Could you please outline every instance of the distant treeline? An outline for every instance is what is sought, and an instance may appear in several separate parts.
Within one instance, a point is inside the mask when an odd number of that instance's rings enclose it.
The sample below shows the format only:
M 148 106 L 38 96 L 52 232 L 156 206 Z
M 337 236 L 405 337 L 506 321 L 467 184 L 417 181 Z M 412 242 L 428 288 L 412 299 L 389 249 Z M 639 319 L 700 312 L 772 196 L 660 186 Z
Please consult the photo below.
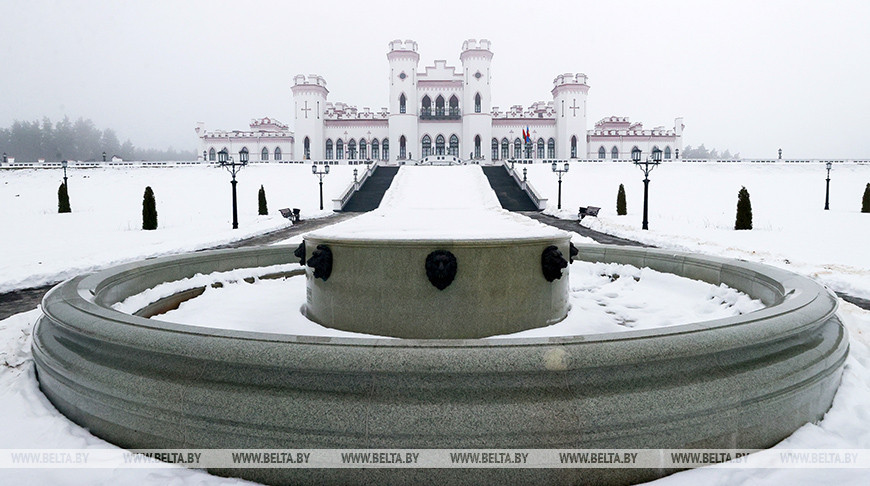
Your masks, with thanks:
M 728 149 L 720 154 L 715 148 L 708 150 L 702 143 L 699 147 L 695 148 L 689 145 L 684 148 L 681 154 L 681 158 L 692 159 L 739 159 L 741 154 L 737 153 L 732 155 Z
M 49 161 L 74 160 L 89 161 L 100 161 L 104 151 L 108 161 L 114 156 L 127 160 L 195 160 L 196 156 L 195 151 L 177 151 L 172 148 L 165 150 L 136 148 L 129 140 L 120 143 L 114 129 L 99 130 L 91 120 L 80 118 L 73 123 L 66 116 L 64 119 L 54 124 L 47 118 L 43 118 L 42 122 L 16 121 L 8 128 L 0 128 L 0 151 L 20 162 L 42 159 Z

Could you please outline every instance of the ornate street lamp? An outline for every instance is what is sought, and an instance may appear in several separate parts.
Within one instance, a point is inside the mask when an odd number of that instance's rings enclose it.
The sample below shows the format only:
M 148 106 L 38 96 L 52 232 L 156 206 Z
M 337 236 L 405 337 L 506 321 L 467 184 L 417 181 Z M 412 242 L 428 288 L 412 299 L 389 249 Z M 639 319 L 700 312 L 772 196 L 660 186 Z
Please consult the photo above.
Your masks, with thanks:
M 3 164 L 7 163 L 7 154 L 4 152 L 2 155 L 2 162 Z
M 782 159 L 782 150 L 780 147 L 778 150 L 778 158 L 781 159 Z
M 232 229 L 238 229 L 237 205 L 236 176 L 239 171 L 248 164 L 248 151 L 244 147 L 239 153 L 239 162 L 234 161 L 233 158 L 228 156 L 226 149 L 222 149 L 218 154 L 218 161 L 220 166 L 226 168 L 231 174 L 232 178 L 231 182 L 232 190 L 232 214 L 233 216 Z
M 552 171 L 558 174 L 558 196 L 557 209 L 561 209 L 561 191 L 562 177 L 563 173 L 567 173 L 569 170 L 569 163 L 567 162 L 564 163 L 564 168 L 559 170 L 557 162 L 552 162 Z
M 355 185 L 358 181 L 358 170 L 355 168 L 354 167 L 353 174 L 354 179 L 354 183 Z
M 662 156 L 662 151 L 655 147 L 652 152 L 652 158 L 648 157 L 644 162 L 641 162 L 641 151 L 636 148 L 632 150 L 632 159 L 635 165 L 639 167 L 644 173 L 645 177 L 643 181 L 644 183 L 644 202 L 642 228 L 644 230 L 648 230 L 648 196 L 649 174 L 656 166 L 660 164 Z
M 524 183 L 527 182 L 527 168 L 524 167 L 523 170 L 523 181 Z
M 825 205 L 824 209 L 829 211 L 829 204 L 830 182 L 830 173 L 832 166 L 832 162 L 828 161 L 826 164 L 827 173 L 826 184 L 826 192 Z
M 64 181 L 64 185 L 67 189 L 68 191 L 67 176 L 67 171 L 68 161 L 64 159 L 61 163 L 64 173 L 64 178 L 63 176 Z
M 102 153 L 102 161 L 105 162 L 106 160 L 106 153 L 104 150 Z
M 319 177 L 320 193 L 320 210 L 323 210 L 323 179 L 324 175 L 328 174 L 330 167 L 328 164 L 324 166 L 322 170 L 318 170 L 317 164 L 312 164 L 312 173 Z

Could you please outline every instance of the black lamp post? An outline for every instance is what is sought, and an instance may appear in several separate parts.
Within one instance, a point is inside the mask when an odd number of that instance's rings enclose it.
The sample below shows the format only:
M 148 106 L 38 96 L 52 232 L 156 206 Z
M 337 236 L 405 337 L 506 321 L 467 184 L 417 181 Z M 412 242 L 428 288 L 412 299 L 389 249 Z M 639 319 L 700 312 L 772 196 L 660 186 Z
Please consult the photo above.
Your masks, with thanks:
M 830 173 L 832 166 L 832 162 L 828 161 L 826 164 L 827 173 L 826 184 L 826 192 L 825 205 L 824 209 L 829 211 L 829 204 L 830 182 Z
M 328 174 L 330 166 L 328 164 L 324 166 L 322 170 L 318 170 L 317 164 L 312 164 L 312 173 L 319 177 L 320 193 L 320 210 L 323 210 L 323 179 L 324 175 Z
M 523 170 L 523 182 L 527 182 L 527 168 L 524 167 Z
M 644 173 L 645 177 L 643 181 L 644 183 L 644 202 L 642 228 L 644 230 L 648 230 L 648 196 L 649 174 L 661 161 L 662 153 L 658 148 L 654 148 L 652 152 L 652 160 L 649 156 L 644 162 L 641 162 L 641 151 L 636 148 L 632 152 L 632 159 L 635 165 L 639 167 Z
M 778 150 L 778 158 L 781 159 L 782 159 L 782 150 L 780 147 Z
M 564 163 L 564 168 L 559 170 L 557 162 L 552 162 L 552 171 L 558 174 L 558 196 L 557 209 L 561 209 L 561 191 L 562 177 L 563 173 L 567 173 L 569 170 L 569 163 L 567 162 Z
M 355 185 L 358 181 L 358 171 L 356 168 L 353 171 L 354 181 Z
M 203 154 L 203 159 L 202 159 L 204 162 L 207 161 L 207 153 L 204 149 Z
M 4 152 L 2 155 L 2 162 L 3 164 L 7 163 L 7 154 Z
M 106 160 L 106 153 L 104 150 L 102 153 L 102 161 L 105 162 Z
M 63 176 L 64 181 L 64 185 L 67 189 L 68 191 L 67 176 L 67 171 L 68 161 L 64 159 L 61 163 L 64 173 L 64 178 Z
M 232 229 L 238 229 L 237 204 L 237 196 L 236 187 L 237 183 L 236 178 L 236 174 L 240 171 L 242 167 L 246 166 L 248 162 L 248 152 L 246 148 L 243 148 L 239 153 L 239 162 L 234 161 L 232 157 L 229 157 L 226 149 L 222 149 L 218 154 L 218 159 L 220 166 L 226 168 L 231 174 L 232 178 L 231 182 L 232 190 L 232 212 L 233 216 Z

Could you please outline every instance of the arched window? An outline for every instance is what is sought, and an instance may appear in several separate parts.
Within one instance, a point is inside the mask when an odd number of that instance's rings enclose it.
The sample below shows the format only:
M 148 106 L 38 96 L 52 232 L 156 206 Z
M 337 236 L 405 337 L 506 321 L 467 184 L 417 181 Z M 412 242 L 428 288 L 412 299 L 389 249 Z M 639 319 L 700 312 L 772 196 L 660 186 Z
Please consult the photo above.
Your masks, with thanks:
M 459 102 L 457 97 L 454 94 L 449 101 L 449 113 L 451 117 L 458 117 L 460 113 L 459 112 Z
M 379 142 L 377 138 L 373 139 L 371 144 L 372 158 L 374 160 L 378 160 L 379 158 Z
M 530 138 L 525 142 L 525 158 L 527 159 L 531 159 L 533 155 L 533 143 Z
M 444 136 L 439 134 L 436 138 L 435 150 L 435 154 L 438 155 L 445 155 L 445 140 Z
M 606 149 L 602 146 L 601 146 L 598 151 L 598 158 L 601 159 L 605 159 L 606 157 Z
M 619 152 L 617 147 L 615 146 L 613 146 L 611 150 L 611 159 L 613 159 L 615 160 L 619 158 Z
M 400 94 L 399 105 L 399 112 L 403 114 L 406 113 L 406 98 L 404 94 Z
M 209 150 L 208 155 L 208 160 L 211 161 L 215 161 L 216 159 L 216 152 L 214 148 L 213 147 Z
M 344 144 L 341 138 L 336 141 L 336 159 L 340 160 L 344 158 Z
M 509 141 L 505 138 L 503 138 L 501 142 L 501 153 L 502 159 L 506 159 L 510 158 L 509 145 L 510 147 Z
M 348 159 L 353 160 L 357 159 L 356 158 L 357 152 L 357 145 L 355 140 L 351 139 L 348 143 Z
M 449 149 L 448 154 L 454 156 L 459 157 L 459 138 L 454 134 L 450 136 L 449 143 Z
M 309 161 L 310 157 L 310 141 L 308 137 L 305 137 L 304 142 L 304 159 Z
M 365 140 L 366 139 L 361 139 L 359 143 L 360 160 L 361 159 L 365 160 L 368 159 L 367 152 L 367 144 Z
M 547 146 L 548 158 L 553 159 L 556 157 L 555 154 L 555 140 L 552 138 L 550 138 L 547 143 Z
M 327 139 L 326 144 L 326 159 L 330 160 L 333 159 L 333 143 L 331 139 Z
M 474 145 L 474 157 L 476 158 L 480 158 L 481 156 L 481 137 L 478 135 L 475 136 Z
M 671 159 L 671 148 L 668 146 L 666 146 L 663 156 L 664 159 Z
M 280 148 L 281 147 L 276 147 L 274 153 L 274 160 L 278 161 L 282 160 L 282 152 Z M 307 147 L 307 142 L 306 145 Z
M 539 159 L 543 159 L 544 157 L 545 151 L 545 147 L 543 138 L 539 138 L 537 142 L 537 158 Z
M 571 140 L 570 151 L 570 158 L 577 158 L 577 138 L 576 136 L 572 136 Z
M 636 158 L 639 160 L 642 155 L 642 151 L 636 146 L 634 146 L 631 151 L 632 161 Z
M 439 95 L 436 99 L 435 106 L 435 115 L 441 117 L 445 116 L 445 102 L 443 96 Z
M 422 140 L 422 157 L 426 157 L 430 155 L 431 151 L 431 140 L 429 136 L 425 135 Z
M 494 160 L 498 160 L 499 158 L 499 143 L 497 139 L 496 138 L 492 138 L 491 145 L 491 159 Z
M 478 92 L 475 96 L 474 104 L 475 103 L 474 109 L 475 113 L 481 113 L 481 97 L 479 93 Z
M 264 148 L 261 151 L 261 161 L 268 161 L 269 159 L 269 151 L 266 147 L 262 147 Z
M 248 156 L 247 156 L 249 152 L 247 148 L 248 147 L 243 147 L 240 151 L 240 157 L 241 159 L 241 154 L 242 152 L 246 154 L 246 159 L 250 160 Z
M 383 139 L 382 148 L 382 160 L 388 160 L 389 158 L 389 142 L 388 138 Z
M 399 154 L 398 158 L 404 160 L 406 157 L 406 139 L 404 135 L 403 134 L 400 138 Z
M 425 95 L 422 100 L 422 110 L 421 115 L 425 117 L 427 117 L 431 116 L 431 100 L 429 96 Z
M 517 159 L 521 159 L 522 157 L 522 146 L 520 138 L 516 138 L 514 142 L 514 158 Z

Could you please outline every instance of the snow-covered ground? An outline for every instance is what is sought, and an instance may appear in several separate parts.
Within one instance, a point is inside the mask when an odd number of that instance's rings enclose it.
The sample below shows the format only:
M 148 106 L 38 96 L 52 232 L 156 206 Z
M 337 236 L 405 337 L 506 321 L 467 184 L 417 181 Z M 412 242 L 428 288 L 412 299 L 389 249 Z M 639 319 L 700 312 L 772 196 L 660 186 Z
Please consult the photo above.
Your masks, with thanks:
M 862 190 L 870 180 L 870 166 L 837 164 L 832 172 L 831 211 L 823 211 L 825 170 L 818 164 L 666 164 L 653 171 L 650 186 L 650 232 L 640 232 L 643 187 L 641 171 L 629 164 L 575 163 L 563 181 L 563 214 L 573 216 L 580 205 L 602 206 L 599 218 L 587 218 L 583 223 L 616 234 L 666 247 L 761 261 L 814 277 L 831 286 L 861 296 L 870 297 L 870 255 L 864 242 L 870 233 L 870 215 L 859 213 Z M 76 192 L 85 185 L 84 174 L 70 180 L 72 210 L 86 212 L 93 227 L 76 224 L 69 227 L 59 222 L 55 207 L 58 175 L 49 171 L 1 172 L 0 199 L 6 210 L 0 216 L 0 222 L 14 238 L 3 239 L 0 279 L 7 289 L 51 275 L 71 275 L 83 269 L 149 255 L 182 250 L 234 237 L 220 225 L 229 226 L 228 176 L 217 169 L 196 168 L 190 169 L 140 169 L 118 172 L 93 185 L 90 203 Z M 0 321 L 0 425 L 0 448 L 112 448 L 59 415 L 38 390 L 30 354 L 30 333 L 39 311 L 32 311 Z M 842 383 L 830 411 L 818 424 L 807 424 L 776 447 L 792 449 L 845 448 L 870 450 L 870 313 L 841 301 L 840 314 L 851 334 L 851 348 Z M 41 469 L 7 469 L 2 472 L 3 481 L 12 484 L 237 484 L 241 481 L 213 477 L 201 472 L 178 468 L 157 470 L 102 469 L 70 471 Z M 718 484 L 867 484 L 867 472 L 860 469 L 778 469 L 756 470 L 703 468 L 676 474 L 656 482 L 661 485 Z M 310 216 L 316 200 L 316 187 L 308 166 L 301 166 L 294 178 L 272 167 L 262 167 L 262 179 L 255 179 L 255 170 L 244 169 L 240 177 L 240 204 L 247 199 L 250 210 L 240 211 L 241 228 L 256 224 L 256 189 L 264 182 L 272 211 L 280 207 L 301 207 Z M 161 226 L 166 217 L 165 239 L 155 243 L 138 234 L 143 186 L 151 184 L 157 195 Z M 732 229 L 739 187 L 746 186 L 752 196 L 755 230 L 737 232 Z M 556 206 L 556 178 L 547 165 L 529 166 L 529 180 Z M 629 216 L 614 215 L 618 183 L 626 184 Z M 178 215 L 203 207 L 218 223 L 196 223 Z M 270 187 L 279 179 L 300 191 L 281 200 Z M 352 176 L 345 166 L 345 181 L 334 186 L 329 198 L 341 191 Z M 40 269 L 42 260 L 51 262 L 50 271 Z M 305 193 L 309 206 L 295 201 Z M 14 201 L 15 193 L 26 199 Z
M 870 214 L 860 213 L 863 192 L 870 179 L 870 164 L 837 163 L 831 171 L 830 210 L 824 211 L 826 169 L 822 163 L 695 163 L 667 162 L 654 169 L 650 174 L 648 231 L 641 230 L 643 203 L 643 173 L 631 163 L 572 163 L 562 182 L 562 212 L 556 211 L 557 191 L 556 176 L 548 165 L 528 165 L 528 178 L 542 195 L 549 198 L 548 213 L 576 219 L 578 206 L 601 206 L 598 218 L 586 217 L 583 225 L 603 232 L 666 248 L 691 251 L 766 263 L 816 278 L 833 289 L 870 299 L 870 253 L 867 249 L 867 238 L 870 234 Z M 750 231 L 733 231 L 736 214 L 737 193 L 743 185 L 750 191 L 754 229 Z M 616 198 L 619 183 L 624 184 L 627 196 L 628 216 L 616 216 Z
M 192 166 L 172 168 L 101 168 L 68 170 L 71 214 L 57 214 L 57 192 L 63 176 L 62 170 L 0 170 L 0 224 L 6 236 L 0 240 L 0 292 L 43 285 L 102 267 L 143 258 L 199 249 L 239 239 L 289 225 L 277 210 L 284 208 L 300 208 L 303 219 L 331 214 L 332 202 L 352 181 L 352 166 L 334 166 L 328 176 L 324 177 L 324 211 L 319 210 L 319 183 L 308 164 L 253 164 L 239 171 L 237 189 L 239 229 L 233 231 L 230 176 L 226 170 L 215 166 Z M 158 217 L 158 230 L 141 231 L 143 194 L 146 186 L 151 186 L 155 194 Z M 265 189 L 270 215 L 258 216 L 257 196 L 261 184 Z

